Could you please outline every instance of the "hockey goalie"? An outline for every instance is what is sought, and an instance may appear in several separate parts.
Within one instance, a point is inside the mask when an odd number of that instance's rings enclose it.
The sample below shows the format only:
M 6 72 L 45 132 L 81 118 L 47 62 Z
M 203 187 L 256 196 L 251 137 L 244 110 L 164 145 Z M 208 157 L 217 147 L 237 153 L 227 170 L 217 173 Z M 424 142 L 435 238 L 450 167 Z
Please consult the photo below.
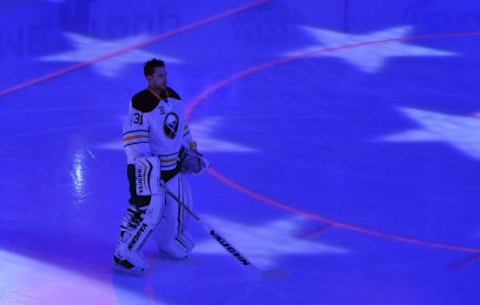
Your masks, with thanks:
M 164 62 L 153 58 L 144 65 L 144 74 L 148 82 L 148 88 L 134 95 L 131 101 L 129 112 L 124 124 L 123 144 L 127 157 L 127 172 L 130 196 L 129 204 L 120 227 L 120 237 L 114 252 L 114 266 L 118 269 L 135 273 L 142 273 L 148 268 L 148 264 L 142 253 L 142 249 L 147 241 L 151 238 L 155 241 L 160 252 L 175 258 L 182 259 L 188 257 L 194 247 L 194 242 L 186 230 L 189 216 L 173 198 L 165 193 L 164 187 L 174 193 L 186 206 L 191 207 L 191 194 L 185 175 L 190 174 L 197 174 L 208 168 L 208 161 L 198 151 L 188 126 L 185 121 L 183 105 L 178 94 L 167 86 L 167 75 Z

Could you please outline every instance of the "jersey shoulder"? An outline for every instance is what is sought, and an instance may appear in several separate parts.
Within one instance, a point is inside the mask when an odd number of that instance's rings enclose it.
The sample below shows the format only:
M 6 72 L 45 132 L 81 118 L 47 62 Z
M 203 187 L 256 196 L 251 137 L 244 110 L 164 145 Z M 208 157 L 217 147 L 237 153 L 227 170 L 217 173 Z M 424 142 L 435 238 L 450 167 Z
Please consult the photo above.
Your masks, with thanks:
M 153 93 L 148 89 L 143 90 L 139 92 L 132 97 L 132 107 L 137 110 L 143 112 L 150 112 L 154 110 L 162 100 L 167 98 L 171 98 L 175 99 L 179 101 L 182 99 L 177 92 L 168 86 L 167 89 L 159 95 Z
M 166 90 L 167 92 L 167 97 L 179 100 L 181 100 L 181 98 L 177 92 L 171 88 L 169 87 L 168 86 Z
M 150 112 L 154 110 L 158 105 L 160 101 L 157 97 L 152 94 L 148 89 L 146 89 L 139 92 L 132 97 L 132 107 L 137 110 L 143 112 Z

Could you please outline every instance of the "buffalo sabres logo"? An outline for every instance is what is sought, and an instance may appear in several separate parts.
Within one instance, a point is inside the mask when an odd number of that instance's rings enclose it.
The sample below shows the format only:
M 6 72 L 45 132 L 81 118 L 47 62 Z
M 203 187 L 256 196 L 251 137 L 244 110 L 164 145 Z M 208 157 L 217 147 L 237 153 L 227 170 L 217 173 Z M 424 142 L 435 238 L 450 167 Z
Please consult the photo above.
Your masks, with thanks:
M 177 133 L 179 124 L 179 118 L 177 114 L 172 112 L 171 112 L 166 115 L 163 128 L 165 133 L 168 138 L 173 139 L 174 139 Z

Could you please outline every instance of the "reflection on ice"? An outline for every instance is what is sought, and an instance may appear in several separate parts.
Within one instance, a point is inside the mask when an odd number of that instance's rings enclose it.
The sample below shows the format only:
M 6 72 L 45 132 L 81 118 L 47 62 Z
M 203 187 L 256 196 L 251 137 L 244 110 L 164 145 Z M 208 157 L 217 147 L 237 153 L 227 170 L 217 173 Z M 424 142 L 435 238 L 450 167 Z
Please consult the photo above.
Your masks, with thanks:
M 73 162 L 71 174 L 73 187 L 77 199 L 81 199 L 86 196 L 85 191 L 85 153 L 82 151 L 77 151 L 73 157 Z
M 0 283 L 0 303 L 3 305 L 15 305 L 19 304 L 26 305 L 65 304 L 151 304 L 145 296 L 135 294 L 125 289 L 113 286 L 110 280 L 104 282 L 64 269 L 60 267 L 17 254 L 0 250 L 0 268 L 1 272 Z

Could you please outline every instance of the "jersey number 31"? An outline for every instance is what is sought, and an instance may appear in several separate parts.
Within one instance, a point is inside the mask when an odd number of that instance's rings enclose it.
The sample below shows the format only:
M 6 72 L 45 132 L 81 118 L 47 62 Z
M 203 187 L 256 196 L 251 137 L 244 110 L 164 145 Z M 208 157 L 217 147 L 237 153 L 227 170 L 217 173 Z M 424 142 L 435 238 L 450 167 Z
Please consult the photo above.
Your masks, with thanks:
M 139 125 L 143 124 L 143 115 L 139 113 L 135 113 L 134 116 L 135 114 L 135 118 L 134 123 L 137 124 L 141 124 Z

